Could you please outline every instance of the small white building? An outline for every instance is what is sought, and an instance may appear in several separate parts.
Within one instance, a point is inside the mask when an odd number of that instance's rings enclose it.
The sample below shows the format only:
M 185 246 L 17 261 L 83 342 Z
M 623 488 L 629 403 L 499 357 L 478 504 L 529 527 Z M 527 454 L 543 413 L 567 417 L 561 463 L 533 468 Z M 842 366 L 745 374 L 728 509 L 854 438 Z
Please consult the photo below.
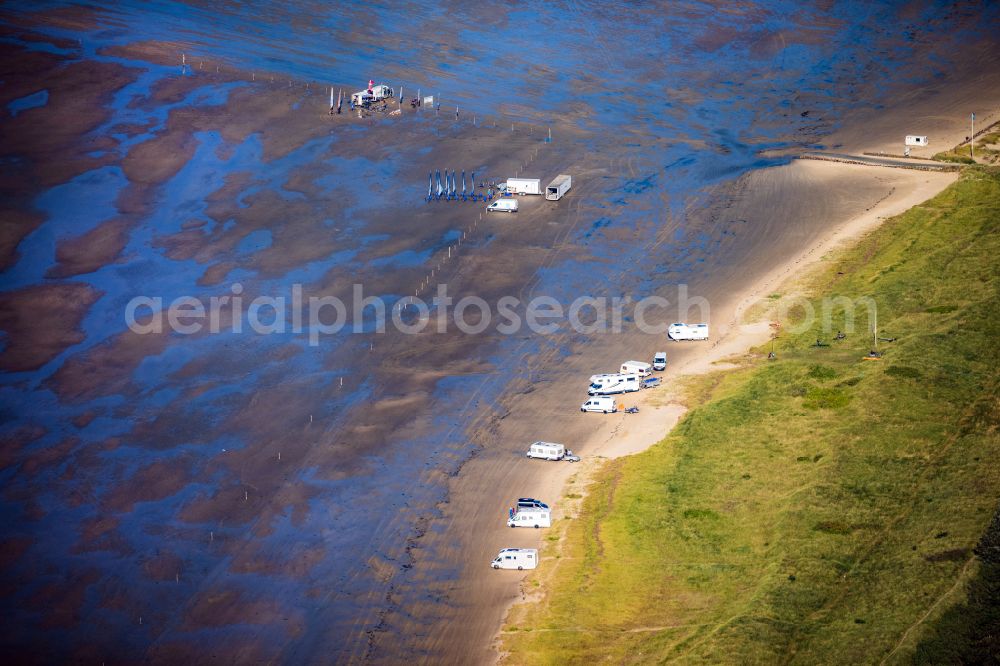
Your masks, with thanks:
M 921 147 L 929 145 L 928 141 L 928 137 L 925 135 L 907 135 L 905 138 L 905 146 L 916 146 Z
M 352 94 L 351 99 L 355 106 L 362 106 L 366 103 L 379 101 L 393 97 L 393 89 L 386 85 L 380 84 L 372 87 L 371 91 L 365 90 Z

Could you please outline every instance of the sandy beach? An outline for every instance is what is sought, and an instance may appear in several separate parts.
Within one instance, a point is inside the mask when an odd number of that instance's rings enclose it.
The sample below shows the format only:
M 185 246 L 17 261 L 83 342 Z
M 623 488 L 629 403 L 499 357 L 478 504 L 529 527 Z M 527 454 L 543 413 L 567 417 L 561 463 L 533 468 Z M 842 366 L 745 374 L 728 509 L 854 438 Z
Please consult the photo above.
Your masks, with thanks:
M 330 26 L 308 25 L 276 8 L 256 42 L 231 39 L 249 33 L 243 17 L 220 11 L 215 35 L 183 7 L 145 16 L 141 10 L 46 9 L 0 13 L 5 68 L 0 89 L 4 226 L 0 235 L 2 412 L 3 606 L 12 620 L 0 635 L 1 652 L 16 661 L 398 662 L 481 663 L 498 659 L 492 643 L 510 604 L 527 597 L 522 574 L 490 571 L 488 563 L 503 546 L 540 546 L 546 535 L 504 527 L 507 508 L 520 495 L 550 500 L 561 519 L 599 461 L 640 451 L 662 438 L 684 413 L 673 386 L 684 376 L 706 372 L 767 339 L 771 329 L 744 317 L 767 294 L 787 291 L 802 271 L 889 217 L 941 191 L 956 174 L 789 159 L 810 150 L 888 152 L 917 123 L 938 148 L 962 139 L 965 105 L 976 104 L 984 121 L 997 113 L 996 72 L 986 66 L 992 44 L 965 14 L 941 16 L 933 29 L 978 36 L 948 79 L 935 79 L 931 63 L 948 44 L 927 45 L 927 62 L 898 57 L 883 71 L 873 68 L 846 15 L 784 19 L 775 9 L 746 7 L 732 16 L 676 7 L 670 20 L 693 29 L 691 41 L 656 46 L 670 53 L 662 72 L 646 64 L 656 53 L 586 49 L 619 23 L 614 16 L 585 17 L 543 49 L 551 7 L 491 53 L 492 36 L 515 25 L 516 15 L 479 16 L 455 6 L 451 15 L 375 12 L 351 5 Z M 638 329 L 630 311 L 620 332 L 580 332 L 561 319 L 550 332 L 438 329 L 438 309 L 428 309 L 421 332 L 380 331 L 377 308 L 346 311 L 344 330 L 318 335 L 330 320 L 301 321 L 277 308 L 302 295 L 351 302 L 360 286 L 406 326 L 423 321 L 411 299 L 478 297 L 491 306 L 511 296 L 523 321 L 530 300 L 545 297 L 566 304 L 579 297 L 667 298 L 649 320 L 673 322 L 680 288 L 710 304 L 711 342 L 678 344 Z M 449 170 L 468 178 L 471 192 L 515 174 L 543 179 L 570 172 L 574 186 L 561 202 L 523 196 L 517 215 L 486 214 L 484 202 L 426 201 L 429 174 Z M 642 406 L 639 415 L 581 414 L 585 378 L 662 350 L 670 355 L 663 386 L 624 401 Z M 124 312 L 135 297 L 229 299 L 215 330 L 139 332 L 126 326 Z M 377 114 L 329 113 L 329 89 L 353 92 L 363 66 L 387 61 L 381 71 L 406 84 L 406 96 Z M 563 442 L 584 458 L 580 464 L 530 462 L 523 453 L 535 439 Z M 254 334 L 231 304 L 269 298 L 268 334 Z M 648 91 L 626 84 L 613 98 L 592 91 L 613 87 L 618 71 L 638 72 Z M 397 57 L 425 34 L 446 56 Z M 636 29 L 659 35 L 661 18 L 653 8 L 636 10 Z M 510 65 L 499 94 L 476 83 L 495 73 L 496 58 Z M 409 107 L 419 88 L 447 99 L 446 107 Z M 884 88 L 875 121 L 856 100 Z M 930 84 L 908 87 L 890 77 L 894 67 Z M 272 44 L 295 25 L 281 61 Z M 338 58 L 317 61 L 315 44 L 329 44 Z M 158 315 L 147 307 L 140 329 Z
M 523 489 L 522 495 L 561 499 L 584 491 L 584 479 L 601 460 L 636 453 L 659 441 L 686 411 L 671 386 L 684 377 L 719 369 L 729 358 L 740 356 L 771 338 L 770 320 L 746 321 L 744 313 L 767 294 L 782 290 L 834 248 L 854 241 L 885 218 L 899 213 L 937 194 L 957 177 L 952 173 L 933 174 L 807 161 L 797 161 L 789 165 L 750 173 L 736 187 L 740 195 L 732 213 L 753 222 L 784 214 L 784 219 L 810 220 L 815 226 L 800 229 L 800 241 L 783 243 L 778 236 L 757 238 L 751 254 L 738 264 L 744 272 L 740 290 L 731 288 L 735 277 L 727 274 L 708 284 L 698 284 L 699 292 L 711 295 L 713 341 L 706 343 L 672 343 L 640 334 L 593 341 L 576 355 L 545 367 L 546 396 L 533 392 L 516 397 L 507 405 L 511 416 L 494 427 L 485 428 L 471 435 L 485 442 L 486 451 L 465 466 L 451 488 L 444 535 L 470 535 L 458 545 L 449 544 L 456 562 L 469 562 L 459 580 L 438 591 L 462 606 L 465 622 L 433 637 L 432 651 L 458 644 L 470 651 L 483 644 L 476 636 L 499 629 L 505 606 L 530 594 L 507 572 L 482 572 L 494 552 L 503 547 L 543 547 L 545 536 L 534 532 L 512 534 L 498 518 L 506 511 L 502 501 L 482 502 L 482 489 L 487 482 Z M 670 361 L 661 387 L 621 399 L 625 404 L 640 406 L 640 414 L 584 415 L 577 411 L 583 379 L 628 357 L 647 359 L 658 349 L 666 349 Z M 578 465 L 518 460 L 529 443 L 537 439 L 565 442 L 585 459 Z M 809 196 L 810 187 L 830 193 L 830 200 L 818 201 Z M 440 557 L 427 536 L 420 552 Z M 555 519 L 568 515 L 558 503 L 554 505 Z M 402 634 L 417 633 L 416 627 L 404 626 Z M 496 658 L 487 650 L 476 661 Z M 787 229 L 788 224 L 776 224 L 774 230 Z M 555 424 L 552 414 L 565 414 Z M 497 527 L 485 531 L 492 518 Z

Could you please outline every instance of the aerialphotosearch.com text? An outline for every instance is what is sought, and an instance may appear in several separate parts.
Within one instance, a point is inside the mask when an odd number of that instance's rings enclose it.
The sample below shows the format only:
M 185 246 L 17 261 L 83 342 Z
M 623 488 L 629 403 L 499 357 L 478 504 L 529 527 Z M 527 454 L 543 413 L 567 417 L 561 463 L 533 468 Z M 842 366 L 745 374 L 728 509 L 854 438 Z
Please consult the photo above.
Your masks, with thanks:
M 287 294 L 246 297 L 242 283 L 233 283 L 227 293 L 205 297 L 183 296 L 167 301 L 157 296 L 136 296 L 127 303 L 124 314 L 127 327 L 136 334 L 158 334 L 166 331 L 186 336 L 206 333 L 307 334 L 309 344 L 316 347 L 323 338 L 347 331 L 353 333 L 384 333 L 389 326 L 404 334 L 420 334 L 429 330 L 444 334 L 454 329 L 473 336 L 490 330 L 507 336 L 529 331 L 538 334 L 552 334 L 567 327 L 580 334 L 622 333 L 627 327 L 649 334 L 664 335 L 672 322 L 709 322 L 711 306 L 706 298 L 690 294 L 686 284 L 677 285 L 673 300 L 660 294 L 642 297 L 581 295 L 568 303 L 547 295 L 533 297 L 525 302 L 515 296 L 502 296 L 491 303 L 478 296 L 467 295 L 457 299 L 448 294 L 447 284 L 439 284 L 430 302 L 418 297 L 390 297 L 365 295 L 363 285 L 353 284 L 349 301 L 332 295 L 306 295 L 301 284 L 293 284 Z M 782 307 L 800 309 L 796 327 L 806 330 L 820 317 L 825 327 L 830 328 L 834 308 L 843 313 L 846 327 L 853 328 L 854 312 L 861 306 L 871 318 L 875 304 L 868 299 L 852 300 L 842 296 L 822 305 L 819 314 L 807 299 L 793 299 Z

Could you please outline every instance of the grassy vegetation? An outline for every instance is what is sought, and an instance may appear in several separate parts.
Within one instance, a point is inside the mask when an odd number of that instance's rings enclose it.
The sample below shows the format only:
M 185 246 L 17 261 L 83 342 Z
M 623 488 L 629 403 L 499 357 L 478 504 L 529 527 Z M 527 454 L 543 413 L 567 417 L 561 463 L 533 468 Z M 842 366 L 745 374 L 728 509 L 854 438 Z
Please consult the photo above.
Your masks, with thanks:
M 759 360 L 747 368 L 698 378 L 691 384 L 700 401 L 665 440 L 644 453 L 608 463 L 591 486 L 578 519 L 570 522 L 561 545 L 548 545 L 539 572 L 546 593 L 540 603 L 514 607 L 502 640 L 511 663 L 642 663 L 667 660 L 754 663 L 856 663 L 954 660 L 982 649 L 973 629 L 958 637 L 953 630 L 968 616 L 996 632 L 995 594 L 1000 586 L 1000 565 L 984 563 L 972 552 L 996 509 L 1000 488 L 1000 320 L 1000 173 L 974 167 L 940 196 L 886 223 L 845 254 L 835 257 L 808 282 L 809 294 L 873 298 L 877 302 L 880 335 L 898 339 L 884 345 L 882 361 L 862 360 L 871 347 L 863 317 L 848 338 L 821 348 L 810 344 L 833 336 L 819 328 L 781 336 L 775 361 Z M 834 310 L 834 329 L 845 328 L 842 311 Z
M 1000 163 L 1000 150 L 998 146 L 1000 142 L 1000 124 L 995 124 L 988 132 L 976 138 L 975 147 L 975 162 L 970 156 L 970 149 L 968 144 L 959 145 L 947 151 L 943 151 L 934 155 L 933 159 L 937 160 L 962 164 L 986 163 L 991 165 Z

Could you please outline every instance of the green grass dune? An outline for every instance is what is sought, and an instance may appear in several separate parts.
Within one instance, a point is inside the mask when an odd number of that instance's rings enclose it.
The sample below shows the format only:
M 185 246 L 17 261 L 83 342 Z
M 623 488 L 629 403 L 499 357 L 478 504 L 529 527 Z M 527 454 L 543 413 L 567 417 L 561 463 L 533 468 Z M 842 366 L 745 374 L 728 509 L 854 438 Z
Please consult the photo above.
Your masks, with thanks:
M 745 368 L 700 378 L 690 387 L 697 405 L 663 441 L 642 454 L 606 463 L 561 543 L 547 546 L 538 575 L 544 591 L 540 602 L 514 607 L 501 638 L 510 663 L 645 663 L 661 661 L 728 663 L 972 663 L 996 654 L 996 610 L 1000 566 L 978 546 L 992 520 L 1000 495 L 1000 170 L 974 166 L 941 195 L 888 221 L 849 250 L 830 259 L 808 280 L 807 293 L 817 314 L 825 298 L 844 297 L 833 310 L 833 330 L 848 330 L 843 303 L 870 296 L 877 303 L 879 336 L 897 340 L 881 344 L 882 360 L 863 360 L 871 347 L 866 310 L 859 307 L 853 332 L 839 342 L 818 322 L 797 334 L 783 333 L 776 342 L 777 360 L 767 361 L 765 350 Z M 814 347 L 818 337 L 830 346 Z

